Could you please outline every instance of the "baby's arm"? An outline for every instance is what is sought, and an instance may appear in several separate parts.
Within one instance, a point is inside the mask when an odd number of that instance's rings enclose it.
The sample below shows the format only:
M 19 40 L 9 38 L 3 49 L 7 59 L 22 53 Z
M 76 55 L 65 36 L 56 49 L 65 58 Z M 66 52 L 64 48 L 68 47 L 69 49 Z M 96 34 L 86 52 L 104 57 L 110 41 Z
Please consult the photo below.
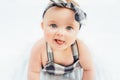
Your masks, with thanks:
M 76 41 L 78 42 L 79 52 L 80 53 L 79 57 L 80 61 L 79 61 L 83 69 L 83 79 L 81 80 L 94 80 L 94 67 L 92 59 L 89 51 L 86 45 L 80 40 Z
M 41 44 L 39 40 L 33 47 L 31 52 L 29 64 L 28 69 L 28 80 L 40 80 L 40 75 L 41 61 L 41 49 L 40 45 L 41 47 L 40 43 Z

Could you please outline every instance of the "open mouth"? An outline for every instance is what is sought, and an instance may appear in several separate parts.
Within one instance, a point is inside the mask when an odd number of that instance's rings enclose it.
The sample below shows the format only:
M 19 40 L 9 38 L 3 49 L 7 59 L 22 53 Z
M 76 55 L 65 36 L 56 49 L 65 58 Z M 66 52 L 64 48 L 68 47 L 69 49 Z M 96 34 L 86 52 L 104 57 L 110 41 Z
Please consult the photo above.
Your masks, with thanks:
M 65 42 L 65 41 L 57 39 L 55 39 L 55 42 L 60 45 L 64 44 Z

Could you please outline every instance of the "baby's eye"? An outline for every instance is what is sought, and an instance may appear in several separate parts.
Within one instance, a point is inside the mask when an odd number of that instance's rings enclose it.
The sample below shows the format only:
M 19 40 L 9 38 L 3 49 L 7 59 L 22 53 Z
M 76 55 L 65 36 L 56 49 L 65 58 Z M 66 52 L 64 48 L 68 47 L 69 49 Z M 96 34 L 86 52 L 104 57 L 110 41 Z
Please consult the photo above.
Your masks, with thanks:
M 70 26 L 67 26 L 66 28 L 67 30 L 71 30 L 74 29 Z
M 50 27 L 55 28 L 58 26 L 55 24 L 50 24 Z

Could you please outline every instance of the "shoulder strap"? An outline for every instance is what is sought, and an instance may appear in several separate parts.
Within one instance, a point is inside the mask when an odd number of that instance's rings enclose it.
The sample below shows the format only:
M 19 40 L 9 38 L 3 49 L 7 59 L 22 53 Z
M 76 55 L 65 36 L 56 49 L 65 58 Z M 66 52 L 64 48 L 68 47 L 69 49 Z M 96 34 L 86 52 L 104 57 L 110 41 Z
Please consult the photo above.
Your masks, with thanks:
M 53 58 L 53 53 L 51 49 L 51 48 L 47 42 L 46 43 L 46 48 L 48 60 L 48 62 L 53 62 L 54 61 Z
M 74 62 L 76 62 L 79 58 L 79 54 L 77 42 L 76 40 L 75 43 L 71 45 L 72 49 L 73 59 L 74 57 Z

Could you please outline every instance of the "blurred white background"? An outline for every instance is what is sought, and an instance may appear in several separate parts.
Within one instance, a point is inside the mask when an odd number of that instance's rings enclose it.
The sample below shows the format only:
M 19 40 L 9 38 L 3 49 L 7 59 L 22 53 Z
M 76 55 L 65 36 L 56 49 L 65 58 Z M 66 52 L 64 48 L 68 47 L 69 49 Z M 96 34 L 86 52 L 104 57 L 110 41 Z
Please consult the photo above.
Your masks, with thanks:
M 26 76 L 27 66 L 29 56 L 31 48 L 35 42 L 41 38 L 43 34 L 40 25 L 41 18 L 43 10 L 44 9 L 46 5 L 48 0 L 43 1 L 39 0 L 0 0 L 0 80 L 25 80 Z M 83 40 L 90 49 L 95 63 L 96 73 L 96 80 L 120 80 L 120 51 L 120 11 L 119 7 L 120 7 L 119 3 L 120 1 L 118 0 L 78 0 L 81 6 L 82 10 L 84 10 L 87 14 L 87 21 L 86 25 L 82 27 L 78 36 L 79 37 Z

